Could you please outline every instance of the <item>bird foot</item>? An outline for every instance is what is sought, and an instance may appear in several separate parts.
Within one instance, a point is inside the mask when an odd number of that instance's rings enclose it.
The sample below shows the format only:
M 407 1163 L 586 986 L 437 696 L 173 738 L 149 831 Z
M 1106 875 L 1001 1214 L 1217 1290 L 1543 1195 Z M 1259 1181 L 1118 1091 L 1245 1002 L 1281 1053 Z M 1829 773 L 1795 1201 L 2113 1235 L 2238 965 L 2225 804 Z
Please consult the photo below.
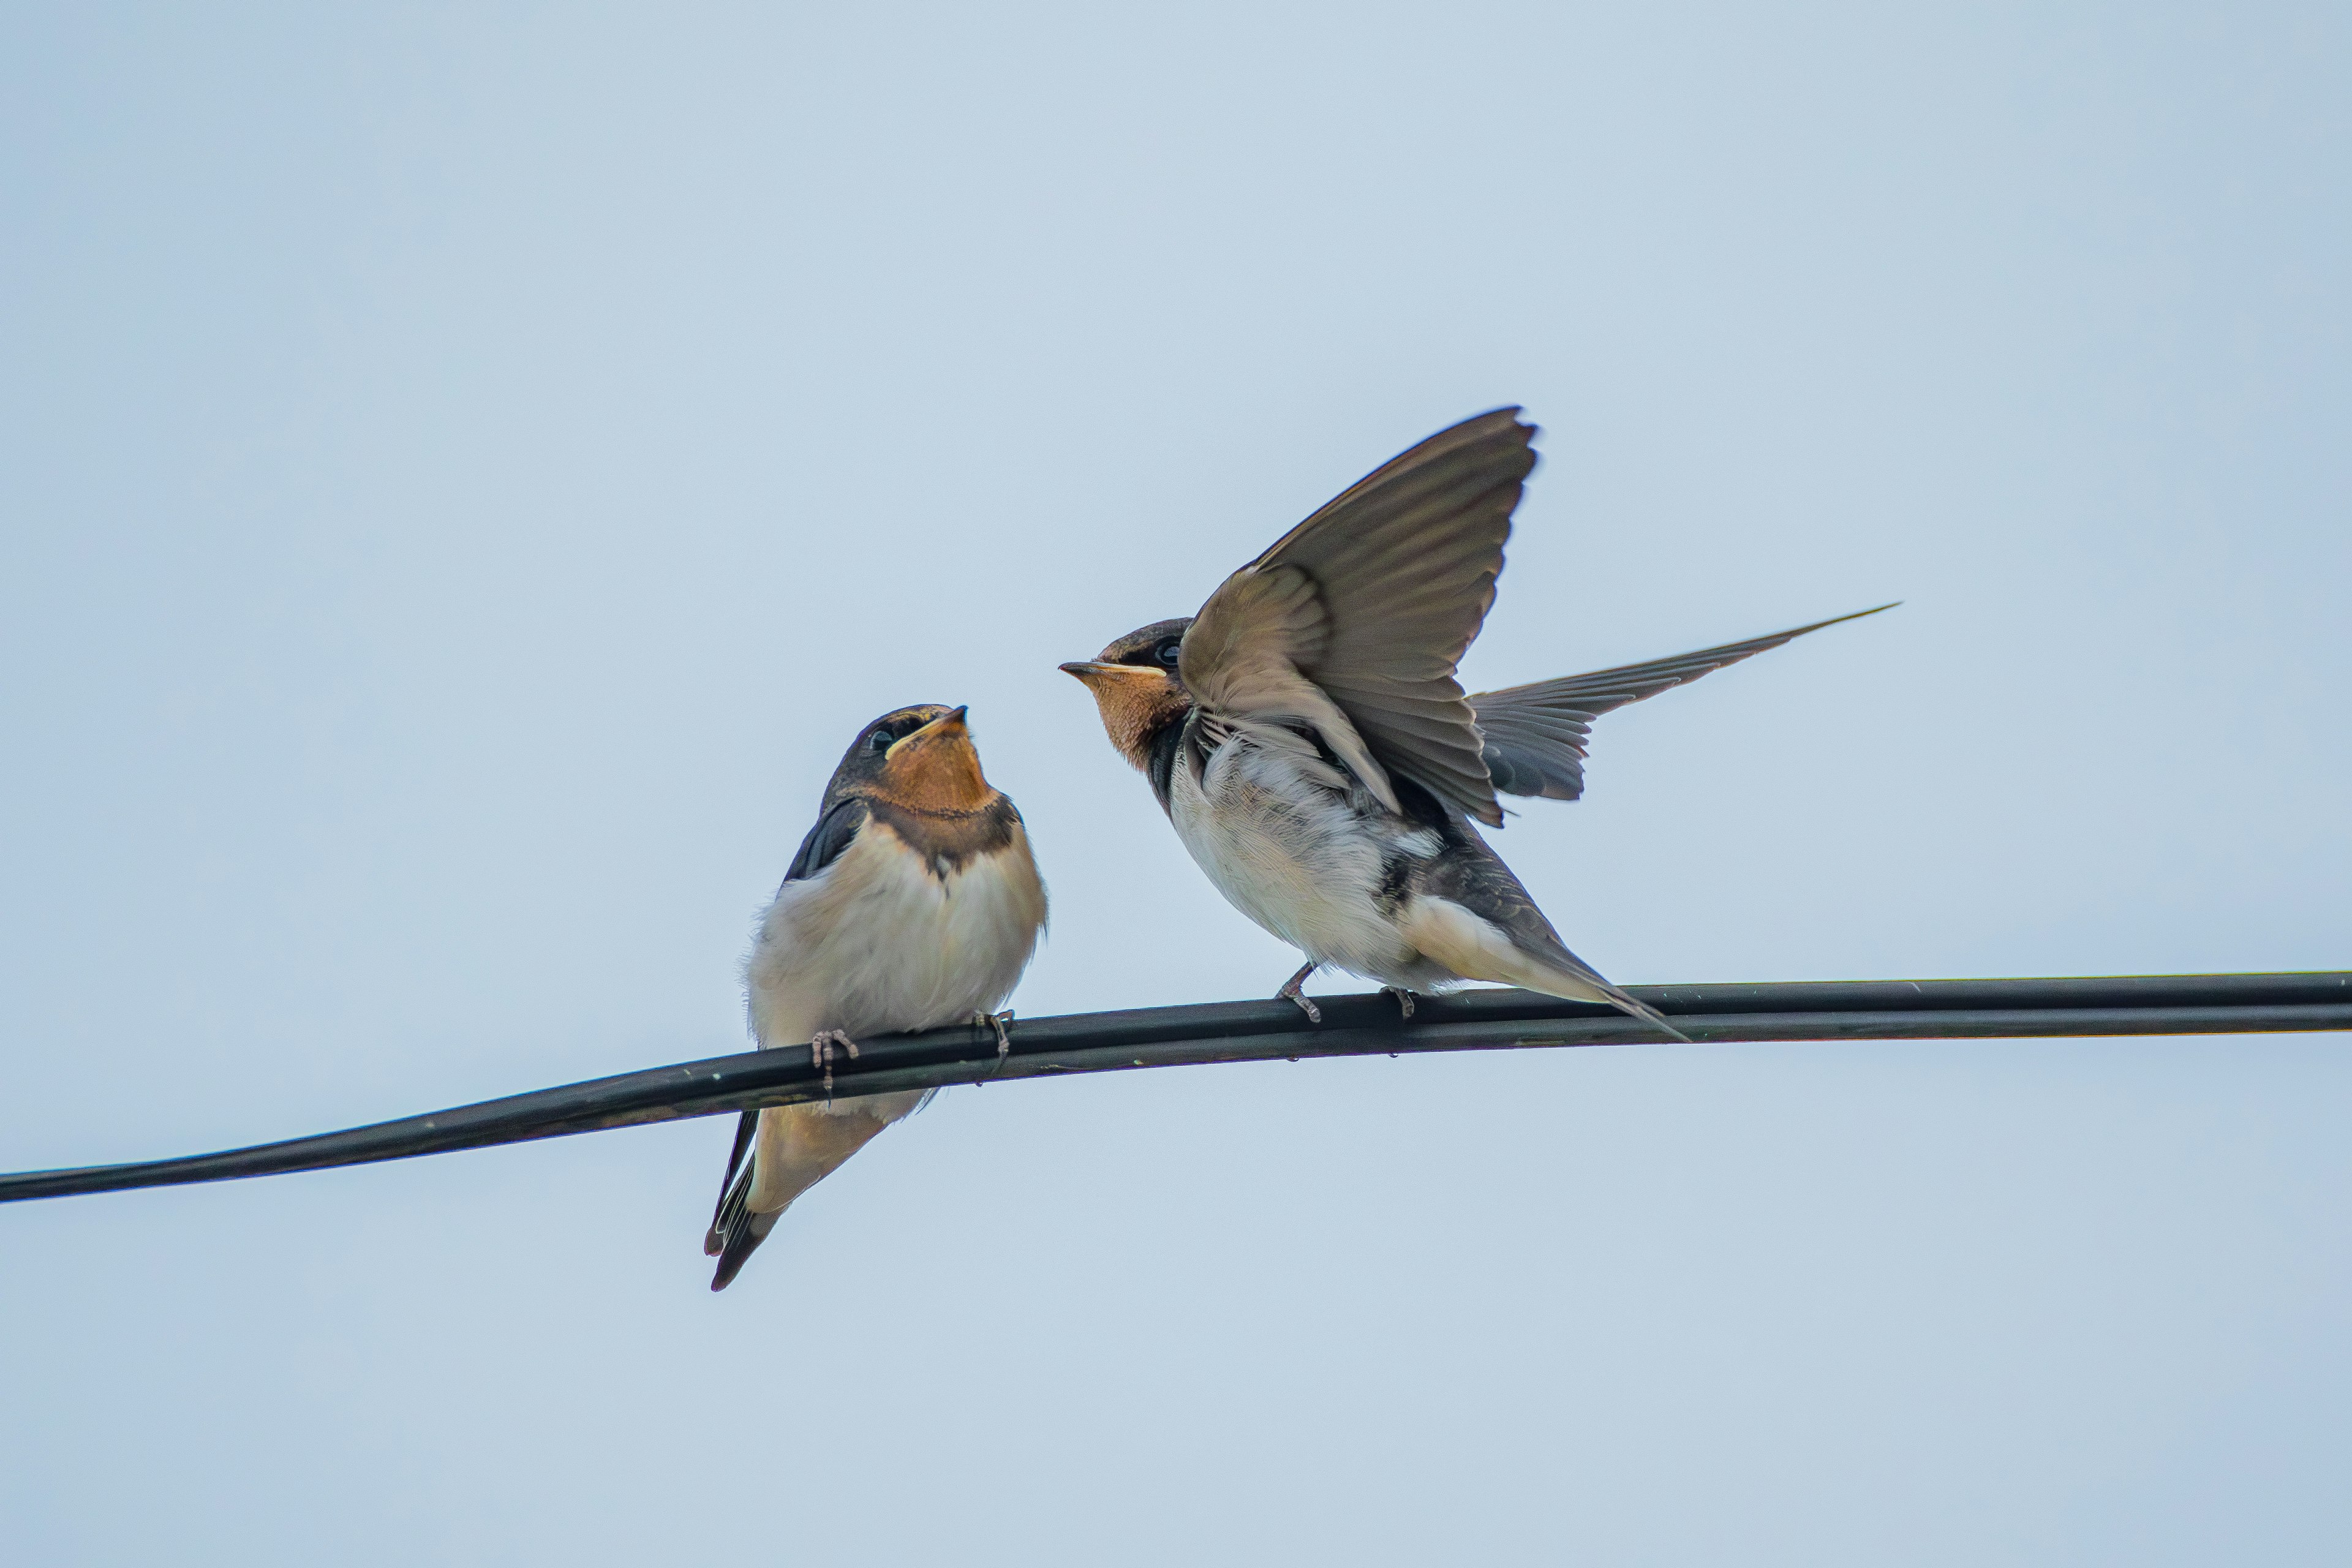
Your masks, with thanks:
M 1302 993 L 1303 983 L 1319 967 L 1319 963 L 1310 963 L 1303 967 L 1287 981 L 1276 994 L 1276 999 L 1286 999 L 1294 1003 L 1305 1012 L 1311 1023 L 1320 1026 L 1322 1016 L 1318 1006 Z
M 1409 1021 L 1413 1016 L 1415 1005 L 1414 994 L 1409 990 L 1402 987 L 1382 986 L 1382 993 L 1395 998 L 1400 1007 L 1402 1019 Z
M 832 1062 L 835 1047 L 845 1050 L 852 1060 L 859 1057 L 859 1047 L 845 1032 L 835 1029 L 821 1030 L 811 1038 L 812 1066 L 823 1069 L 823 1084 L 827 1102 L 831 1100 L 833 1089 Z
M 1004 1059 L 1009 1056 L 1010 1045 L 1007 1025 L 1013 1020 L 1015 1014 L 1011 1008 L 992 1014 L 984 1009 L 974 1009 L 971 1019 L 972 1026 L 992 1028 L 997 1041 L 997 1059 L 996 1071 L 1001 1071 Z

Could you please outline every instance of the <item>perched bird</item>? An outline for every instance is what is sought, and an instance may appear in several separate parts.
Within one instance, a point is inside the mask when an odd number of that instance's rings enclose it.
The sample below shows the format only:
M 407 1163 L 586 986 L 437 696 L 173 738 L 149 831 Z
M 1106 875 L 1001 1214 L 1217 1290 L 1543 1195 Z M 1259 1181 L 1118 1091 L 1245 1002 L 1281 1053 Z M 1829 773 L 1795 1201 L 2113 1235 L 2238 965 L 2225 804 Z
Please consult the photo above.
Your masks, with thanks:
M 1328 964 L 1381 981 L 1411 1016 L 1413 994 L 1476 979 L 1612 1005 L 1676 1034 L 1665 1020 L 1576 957 L 1472 822 L 1502 826 L 1497 792 L 1571 800 L 1580 795 L 1588 727 L 1596 717 L 1835 622 L 1831 621 L 1658 661 L 1467 696 L 1454 676 L 1492 602 L 1512 514 L 1535 460 L 1532 427 L 1509 407 L 1473 417 L 1415 446 L 1339 496 L 1221 584 L 1194 616 L 1153 623 L 1115 641 L 1096 658 L 1060 666 L 1090 688 L 1112 745 L 1144 773 L 1188 851 L 1229 901 L 1308 961 L 1277 993 L 1321 1021 L 1301 984 Z
M 761 1048 L 807 1048 L 827 1079 L 837 1052 L 856 1056 L 856 1035 L 928 1029 L 962 1021 L 995 1026 L 1002 1053 L 1007 1016 L 993 1013 L 1016 984 L 1047 922 L 1047 897 L 1014 803 L 986 782 L 961 707 L 903 708 L 869 723 L 847 751 L 824 792 L 817 822 L 803 840 L 777 894 L 762 913 L 745 972 L 750 1026 Z M 908 1090 L 747 1111 L 740 1118 L 705 1250 L 719 1258 L 711 1289 L 724 1289 L 795 1198 L 839 1166 L 886 1127 L 918 1110 L 929 1094 Z

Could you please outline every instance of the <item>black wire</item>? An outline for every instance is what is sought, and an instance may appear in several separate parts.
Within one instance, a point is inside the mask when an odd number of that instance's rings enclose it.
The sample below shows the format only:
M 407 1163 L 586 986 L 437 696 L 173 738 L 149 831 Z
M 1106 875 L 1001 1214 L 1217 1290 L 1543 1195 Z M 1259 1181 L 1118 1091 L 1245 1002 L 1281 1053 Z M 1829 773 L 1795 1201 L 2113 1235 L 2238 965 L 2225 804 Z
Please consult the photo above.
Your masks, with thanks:
M 1385 994 L 1318 997 L 1325 1022 L 1316 1027 L 1288 1001 L 1233 1003 L 1050 1017 L 1013 1023 L 1010 1055 L 1000 1059 L 993 1028 L 957 1027 L 862 1041 L 858 1058 L 832 1068 L 835 1097 L 1081 1072 L 1276 1058 L 1672 1042 L 1649 1026 L 1609 1009 L 1506 989 L 1419 999 L 1410 1023 Z M 1748 1041 L 1964 1039 L 2352 1030 L 2352 973 L 1629 986 L 1699 1045 Z M 824 1094 L 824 1077 L 803 1050 L 741 1053 L 611 1077 L 331 1133 L 178 1159 L 0 1175 L 0 1202 L 232 1179 L 387 1161 L 810 1100 Z

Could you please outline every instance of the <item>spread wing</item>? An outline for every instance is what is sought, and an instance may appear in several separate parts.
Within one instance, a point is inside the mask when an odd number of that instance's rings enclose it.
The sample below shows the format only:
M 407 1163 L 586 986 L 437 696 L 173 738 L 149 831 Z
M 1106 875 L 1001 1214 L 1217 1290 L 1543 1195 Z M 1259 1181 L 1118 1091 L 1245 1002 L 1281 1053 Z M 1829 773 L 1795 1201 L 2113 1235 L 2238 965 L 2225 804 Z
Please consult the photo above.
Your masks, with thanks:
M 1657 660 L 1473 695 L 1468 699 L 1484 742 L 1483 758 L 1495 791 L 1562 800 L 1580 798 L 1591 722 L 1603 712 L 1654 695 L 1822 628 L 1894 607 L 1888 605 L 1767 636 Z
M 1454 672 L 1491 604 L 1515 506 L 1535 461 L 1532 426 L 1519 423 L 1515 406 L 1481 415 L 1433 436 L 1370 475 L 1312 515 L 1213 593 L 1183 640 L 1179 673 L 1206 711 L 1243 721 L 1305 721 L 1382 804 L 1398 808 L 1390 773 L 1402 774 L 1490 826 L 1501 822 L 1471 706 Z

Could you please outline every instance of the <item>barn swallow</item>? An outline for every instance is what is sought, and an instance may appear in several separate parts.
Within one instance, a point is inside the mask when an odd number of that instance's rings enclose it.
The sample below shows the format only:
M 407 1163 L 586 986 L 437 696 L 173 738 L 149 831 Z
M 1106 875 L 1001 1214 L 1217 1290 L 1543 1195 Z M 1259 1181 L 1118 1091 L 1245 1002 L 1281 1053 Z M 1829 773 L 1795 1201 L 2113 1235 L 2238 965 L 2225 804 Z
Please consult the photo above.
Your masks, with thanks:
M 857 1053 L 854 1036 L 932 1028 L 965 1020 L 995 1026 L 1001 1055 L 1008 1044 L 997 1009 L 1021 976 L 1046 924 L 1048 900 L 1014 803 L 986 782 L 961 707 L 926 705 L 899 709 L 866 725 L 843 758 L 780 889 L 761 914 L 745 971 L 749 1026 L 760 1048 L 807 1048 L 830 1086 L 832 1060 Z M 886 1127 L 919 1110 L 929 1092 L 910 1090 L 744 1111 L 740 1120 L 705 1253 L 719 1258 L 710 1289 L 724 1289 L 794 1199 L 843 1163 Z
M 1502 826 L 1498 793 L 1570 800 L 1580 797 L 1589 728 L 1595 718 L 1835 622 L 1832 621 L 1654 662 L 1466 696 L 1454 673 L 1491 605 L 1515 508 L 1535 463 L 1534 429 L 1508 407 L 1476 416 L 1423 441 L 1342 493 L 1217 587 L 1196 616 L 1150 624 L 1112 643 L 1095 659 L 1060 665 L 1089 688 L 1113 747 L 1143 773 L 1192 857 L 1231 903 L 1308 960 L 1277 994 L 1321 1018 L 1299 987 L 1326 964 L 1379 980 L 1410 1017 L 1413 994 L 1466 981 L 1495 982 L 1614 1006 L 1681 1037 L 1663 1017 L 1577 958 L 1473 823 Z

